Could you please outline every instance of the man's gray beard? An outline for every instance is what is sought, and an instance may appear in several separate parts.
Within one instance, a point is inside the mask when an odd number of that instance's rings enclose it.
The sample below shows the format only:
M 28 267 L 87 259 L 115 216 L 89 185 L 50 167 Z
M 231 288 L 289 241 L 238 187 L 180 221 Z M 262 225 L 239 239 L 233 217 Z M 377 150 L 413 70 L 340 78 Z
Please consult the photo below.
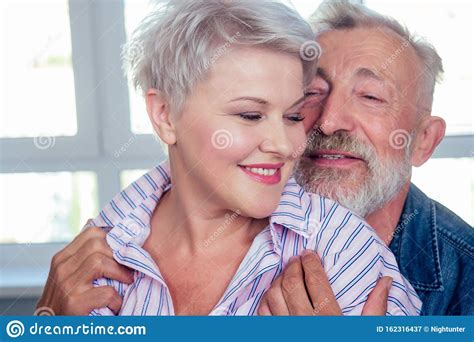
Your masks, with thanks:
M 401 189 L 411 175 L 410 154 L 410 145 L 406 145 L 403 160 L 394 160 L 388 159 L 384 161 L 379 160 L 374 148 L 367 144 L 346 133 L 339 133 L 329 136 L 323 135 L 316 131 L 312 131 L 305 151 L 295 167 L 295 179 L 306 191 L 316 193 L 334 200 L 363 218 L 381 208 L 392 199 Z M 313 160 L 307 157 L 317 150 L 336 150 L 348 152 L 359 156 L 366 162 L 367 172 L 363 175 L 358 173 L 354 176 L 355 170 L 345 170 L 333 168 L 322 168 L 315 166 Z

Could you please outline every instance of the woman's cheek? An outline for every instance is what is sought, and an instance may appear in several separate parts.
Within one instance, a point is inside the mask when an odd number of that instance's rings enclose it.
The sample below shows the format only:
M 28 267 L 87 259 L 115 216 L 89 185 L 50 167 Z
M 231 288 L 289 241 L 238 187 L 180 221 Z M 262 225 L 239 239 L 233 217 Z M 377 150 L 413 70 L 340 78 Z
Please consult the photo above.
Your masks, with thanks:
M 304 130 L 304 126 L 300 124 L 292 128 L 292 133 L 291 138 L 293 149 L 292 155 L 292 159 L 296 159 L 300 157 L 303 153 L 306 147 L 307 137 Z
M 208 127 L 203 135 L 208 138 L 202 139 L 198 139 L 201 141 L 202 151 L 206 153 L 209 157 L 219 158 L 221 160 L 226 160 L 234 164 L 237 164 L 247 158 L 254 150 L 258 149 L 258 145 L 257 136 L 247 127 L 233 127 L 228 125 L 226 126 Z

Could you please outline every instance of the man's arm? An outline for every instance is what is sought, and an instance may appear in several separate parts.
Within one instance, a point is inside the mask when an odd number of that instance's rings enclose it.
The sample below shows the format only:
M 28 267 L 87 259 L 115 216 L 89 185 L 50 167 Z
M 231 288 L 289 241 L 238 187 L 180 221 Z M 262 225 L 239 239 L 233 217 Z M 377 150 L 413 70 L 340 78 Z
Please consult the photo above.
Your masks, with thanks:
M 337 302 L 320 259 L 317 254 L 311 251 L 304 251 L 301 256 L 292 258 L 283 272 L 272 284 L 270 289 L 265 294 L 260 304 L 258 311 L 258 315 L 342 315 L 341 309 Z M 370 293 L 362 311 L 362 315 L 385 315 L 387 308 L 387 302 L 392 280 L 390 277 L 383 277 L 378 281 L 376 286 Z
M 113 259 L 112 251 L 106 242 L 106 231 L 98 227 L 90 227 L 81 232 L 73 241 L 55 255 L 52 260 L 47 282 L 36 308 L 48 307 L 57 315 L 87 315 L 95 308 L 108 307 L 114 312 L 119 312 L 122 302 L 122 298 L 113 287 L 109 286 L 94 287 L 92 280 L 105 277 L 129 284 L 133 282 L 133 273 L 129 269 L 118 263 Z

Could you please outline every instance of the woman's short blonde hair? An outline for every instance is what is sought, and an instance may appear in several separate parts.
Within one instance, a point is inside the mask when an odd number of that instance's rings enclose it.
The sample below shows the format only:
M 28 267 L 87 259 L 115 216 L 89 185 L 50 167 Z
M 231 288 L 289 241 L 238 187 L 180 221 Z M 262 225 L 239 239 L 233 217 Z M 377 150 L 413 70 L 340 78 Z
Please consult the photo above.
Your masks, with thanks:
M 256 46 L 288 54 L 299 58 L 303 65 L 304 83 L 309 84 L 314 76 L 315 66 L 319 53 L 314 34 L 310 26 L 297 12 L 280 2 L 264 0 L 169 0 L 159 2 L 156 9 L 142 21 L 123 50 L 124 68 L 135 88 L 145 94 L 151 88 L 155 88 L 162 92 L 171 107 L 172 112 L 180 111 L 185 100 L 191 89 L 199 82 L 204 80 L 213 64 L 230 46 Z

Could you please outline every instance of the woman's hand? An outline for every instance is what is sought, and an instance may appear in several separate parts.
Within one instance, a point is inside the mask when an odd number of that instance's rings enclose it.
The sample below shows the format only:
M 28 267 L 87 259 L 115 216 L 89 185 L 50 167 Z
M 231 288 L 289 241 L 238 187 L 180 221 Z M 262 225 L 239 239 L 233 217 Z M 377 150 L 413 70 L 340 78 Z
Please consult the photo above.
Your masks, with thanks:
M 98 227 L 90 227 L 82 232 L 68 245 L 62 250 L 55 254 L 52 260 L 47 282 L 37 305 L 37 311 L 43 307 L 49 308 L 57 315 L 87 315 L 95 308 L 108 306 L 113 312 L 119 312 L 123 300 L 113 287 L 109 286 L 94 287 L 92 283 L 94 279 L 105 277 L 129 284 L 133 282 L 133 272 L 113 259 L 112 251 L 106 242 L 106 231 Z
M 287 267 L 272 284 L 270 288 L 265 294 L 260 304 L 258 311 L 258 315 L 343 315 L 334 295 L 319 257 L 315 252 L 304 251 L 301 256 L 293 257 L 288 263 Z M 362 315 L 385 315 L 387 308 L 387 301 L 392 279 L 389 277 L 383 277 L 377 283 L 375 287 L 370 294 L 367 301 L 364 306 Z

